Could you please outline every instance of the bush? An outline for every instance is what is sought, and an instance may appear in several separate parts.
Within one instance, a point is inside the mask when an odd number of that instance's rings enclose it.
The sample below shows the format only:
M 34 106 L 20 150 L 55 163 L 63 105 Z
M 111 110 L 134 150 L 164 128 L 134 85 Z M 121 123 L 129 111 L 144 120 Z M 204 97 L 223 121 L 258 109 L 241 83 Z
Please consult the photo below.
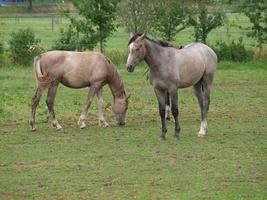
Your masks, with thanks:
M 252 59 L 254 53 L 253 52 L 253 51 L 246 49 L 243 43 L 243 39 L 240 37 L 236 43 L 233 39 L 232 42 L 229 44 L 228 44 L 222 41 L 217 41 L 215 46 L 213 48 L 217 55 L 219 60 L 226 60 L 242 62 L 248 61 Z
M 57 41 L 56 39 L 54 46 L 53 45 L 52 49 L 61 50 L 66 50 L 70 51 L 72 50 L 76 50 L 76 43 L 77 35 L 74 31 L 70 25 L 67 30 L 61 29 L 60 30 L 60 37 Z
M 0 55 L 2 55 L 4 51 L 4 46 L 2 42 L 0 40 Z
M 40 40 L 35 38 L 34 32 L 30 29 L 29 28 L 25 29 L 21 29 L 16 32 L 12 32 L 11 34 L 11 38 L 9 41 L 10 50 L 12 58 L 12 60 L 16 63 L 24 66 L 29 65 L 32 61 L 34 56 L 41 53 L 43 49 L 40 45 Z
M 119 50 L 115 49 L 117 50 L 110 50 L 105 52 L 105 54 L 114 64 L 114 65 L 118 66 L 120 64 L 125 64 L 127 59 L 128 54 L 126 50 L 124 51 Z
M 4 50 L 4 46 L 2 42 L 0 40 L 0 67 L 2 67 L 4 63 L 4 55 L 3 57 Z

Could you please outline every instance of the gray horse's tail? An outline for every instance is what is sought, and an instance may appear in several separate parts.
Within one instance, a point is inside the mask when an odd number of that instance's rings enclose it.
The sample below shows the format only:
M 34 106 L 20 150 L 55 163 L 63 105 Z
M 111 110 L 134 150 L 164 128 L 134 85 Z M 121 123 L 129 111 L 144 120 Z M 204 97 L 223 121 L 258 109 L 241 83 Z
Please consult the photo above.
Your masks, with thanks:
M 41 55 L 39 55 L 34 58 L 34 63 L 33 68 L 34 66 L 35 75 L 36 79 L 37 87 L 41 87 L 43 89 L 48 88 L 52 81 L 52 77 L 49 74 L 49 73 L 44 70 L 43 74 L 42 72 L 40 63 Z

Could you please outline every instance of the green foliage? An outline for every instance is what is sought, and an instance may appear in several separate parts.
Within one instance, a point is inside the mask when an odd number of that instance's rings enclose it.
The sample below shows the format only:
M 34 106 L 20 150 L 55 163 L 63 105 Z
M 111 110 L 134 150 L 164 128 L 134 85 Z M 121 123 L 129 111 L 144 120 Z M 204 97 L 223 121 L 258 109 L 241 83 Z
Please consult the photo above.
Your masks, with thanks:
M 263 45 L 267 43 L 267 7 L 266 0 L 252 0 L 250 5 L 244 4 L 244 5 L 243 9 L 244 13 L 249 19 L 252 24 L 252 26 L 249 30 L 247 36 L 255 39 L 257 43 L 257 47 L 259 48 L 259 56 L 260 56 L 262 51 Z
M 3 65 L 4 59 L 3 52 L 4 54 L 4 46 L 2 42 L 0 40 L 0 67 L 4 66 Z
M 117 67 L 120 64 L 125 63 L 125 62 L 127 59 L 128 54 L 127 50 L 119 50 L 115 49 L 117 50 L 109 50 L 105 52 L 105 54 Z
M 156 8 L 156 10 L 157 16 L 153 18 L 155 19 L 153 21 L 153 25 L 152 25 L 154 30 L 159 33 L 160 36 L 164 39 L 170 41 L 174 39 L 175 35 L 187 27 L 188 23 L 188 19 L 189 13 L 188 9 L 182 5 L 179 1 L 175 0 L 170 0 L 172 1 L 158 1 Z
M 224 18 L 224 14 L 218 11 L 209 11 L 205 3 L 200 3 L 198 4 L 198 8 L 199 12 L 197 14 L 193 14 L 193 11 L 191 14 L 189 22 L 190 25 L 193 26 L 194 30 L 193 37 L 194 35 L 195 41 L 200 41 L 204 43 L 207 43 L 207 38 L 209 33 L 214 29 L 219 27 L 223 25 Z
M 11 37 L 9 41 L 10 52 L 13 60 L 16 63 L 24 66 L 29 65 L 32 61 L 33 57 L 43 51 L 42 47 L 40 45 L 40 40 L 35 38 L 34 32 L 30 29 L 28 28 L 26 29 L 19 29 L 18 31 L 14 32 L 11 33 Z
M 4 46 L 2 42 L 0 40 L 0 55 L 2 55 L 4 51 Z
M 153 20 L 155 12 L 154 7 L 155 3 L 151 0 L 134 0 L 136 1 L 128 0 L 124 0 L 126 1 L 121 1 L 119 5 L 118 6 L 117 13 L 120 24 L 125 28 L 128 33 L 133 32 L 137 32 L 135 33 L 142 32 L 150 32 L 152 27 Z
M 245 62 L 251 60 L 253 56 L 253 52 L 252 51 L 245 48 L 243 41 L 244 40 L 240 37 L 238 41 L 231 40 L 233 41 L 229 44 L 226 43 L 222 41 L 217 41 L 215 47 L 213 47 L 213 48 L 217 55 L 219 60 L 227 60 L 232 61 Z
M 61 50 L 69 50 L 67 51 L 76 50 L 80 50 L 78 44 L 79 43 L 78 40 L 77 35 L 78 33 L 74 31 L 70 24 L 69 26 L 66 30 L 62 28 L 61 30 L 60 28 L 60 38 L 56 40 L 54 45 L 53 45 L 52 49 Z
M 79 13 L 79 17 L 71 17 L 72 26 L 79 34 L 79 43 L 80 49 L 91 49 L 96 46 L 99 41 L 100 45 L 100 49 L 102 53 L 104 50 L 104 45 L 107 39 L 112 33 L 116 27 L 114 22 L 115 20 L 115 15 L 117 0 L 82 0 L 78 1 L 73 1 L 73 5 L 75 6 Z

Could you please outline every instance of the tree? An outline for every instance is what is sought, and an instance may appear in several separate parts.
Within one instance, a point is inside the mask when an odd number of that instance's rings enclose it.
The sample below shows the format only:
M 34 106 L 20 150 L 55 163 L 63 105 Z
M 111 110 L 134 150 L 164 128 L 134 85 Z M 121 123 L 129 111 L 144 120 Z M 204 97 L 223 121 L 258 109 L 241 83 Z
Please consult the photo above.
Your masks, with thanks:
M 121 24 L 125 27 L 126 31 L 131 32 L 137 32 L 135 33 L 142 32 L 148 32 L 151 30 L 152 20 L 154 16 L 154 1 L 150 0 L 125 0 L 120 3 L 117 10 L 118 18 Z
M 32 0 L 28 0 L 29 6 L 28 4 L 28 8 L 29 12 L 32 12 Z
M 173 40 L 175 35 L 187 27 L 189 14 L 187 8 L 183 6 L 183 4 L 176 0 L 167 1 L 159 1 L 156 7 L 156 9 L 157 17 L 154 18 L 153 29 L 160 34 L 160 36 L 169 41 Z
M 73 41 L 76 41 L 76 50 L 81 50 L 92 49 L 96 46 L 99 41 L 100 45 L 100 51 L 102 52 L 104 51 L 104 47 L 106 40 L 112 33 L 116 28 L 114 21 L 115 21 L 115 16 L 116 6 L 119 0 L 72 0 L 73 4 L 76 8 L 78 12 L 79 16 L 69 16 L 71 23 L 70 27 L 66 30 L 61 33 L 62 35 L 60 39 L 56 42 L 56 46 L 60 45 L 68 49 L 73 47 Z M 64 41 L 65 43 L 61 45 L 60 41 Z M 71 43 L 69 45 L 68 41 Z
M 189 23 L 192 27 L 193 25 L 194 31 L 193 36 L 195 37 L 195 41 L 200 41 L 204 43 L 207 43 L 207 38 L 209 33 L 214 29 L 219 27 L 223 25 L 225 15 L 217 10 L 216 11 L 212 11 L 210 7 L 208 10 L 207 6 L 207 2 L 199 0 L 197 2 L 197 10 L 199 10 L 199 12 L 195 14 L 191 13 Z
M 251 3 L 249 4 L 244 4 L 243 8 L 244 13 L 249 19 L 252 25 L 251 29 L 250 30 L 247 35 L 250 37 L 255 39 L 257 43 L 257 47 L 259 48 L 259 55 L 260 57 L 263 48 L 263 44 L 266 44 L 267 42 L 267 5 L 266 0 L 251 0 Z

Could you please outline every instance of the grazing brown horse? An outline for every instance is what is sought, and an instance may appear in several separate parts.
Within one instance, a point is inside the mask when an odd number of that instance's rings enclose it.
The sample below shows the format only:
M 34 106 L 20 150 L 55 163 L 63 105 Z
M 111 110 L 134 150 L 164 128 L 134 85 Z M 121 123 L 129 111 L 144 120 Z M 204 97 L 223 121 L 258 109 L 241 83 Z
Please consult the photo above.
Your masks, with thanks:
M 179 138 L 180 127 L 178 119 L 178 100 L 177 102 L 178 94 L 178 88 L 184 88 L 194 86 L 195 92 L 198 99 L 201 112 L 201 116 L 202 120 L 199 132 L 199 136 L 204 136 L 206 133 L 207 122 L 206 118 L 210 102 L 210 92 L 213 79 L 217 64 L 217 57 L 214 51 L 206 45 L 201 43 L 193 43 L 188 45 L 181 49 L 178 49 L 166 44 L 160 43 L 150 39 L 143 34 L 133 34 L 128 44 L 128 53 L 129 51 L 126 67 L 129 72 L 133 72 L 135 67 L 143 58 L 148 65 L 150 70 L 150 80 L 158 100 L 162 127 L 162 132 L 159 139 L 164 139 L 167 131 L 165 118 L 167 93 L 169 93 L 171 98 L 171 108 L 175 123 L 174 137 L 177 139 Z
M 99 126 L 109 126 L 104 117 L 104 103 L 102 95 L 102 89 L 105 84 L 108 84 L 110 88 L 114 98 L 113 112 L 115 113 L 118 125 L 124 125 L 126 113 L 128 106 L 128 98 L 126 95 L 124 88 L 123 83 L 117 70 L 108 58 L 102 54 L 97 52 L 82 52 L 60 51 L 49 51 L 34 58 L 34 66 L 37 88 L 32 101 L 32 116 L 30 121 L 31 129 L 36 131 L 35 124 L 35 118 L 36 108 L 39 103 L 41 95 L 46 88 L 48 88 L 48 92 L 46 101 L 52 122 L 52 126 L 59 130 L 63 128 L 56 119 L 54 109 L 54 101 L 59 83 L 61 83 L 65 86 L 72 88 L 82 88 L 89 87 L 89 91 L 87 100 L 84 105 L 83 110 L 78 122 L 81 128 L 85 128 L 86 126 L 85 122 L 88 110 L 95 95 L 97 96 L 99 107 Z

